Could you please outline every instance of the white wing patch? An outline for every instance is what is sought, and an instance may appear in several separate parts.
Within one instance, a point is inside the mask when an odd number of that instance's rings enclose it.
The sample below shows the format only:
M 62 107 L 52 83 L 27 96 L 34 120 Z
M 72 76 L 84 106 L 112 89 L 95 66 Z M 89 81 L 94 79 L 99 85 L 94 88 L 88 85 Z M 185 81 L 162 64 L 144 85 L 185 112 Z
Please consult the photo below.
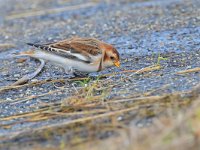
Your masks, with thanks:
M 72 55 L 76 57 L 81 60 L 88 61 L 89 61 L 87 57 L 77 53 L 76 54 L 74 53 L 69 53 Z
M 72 51 L 61 50 L 63 49 L 53 48 L 51 46 L 51 49 L 55 51 L 59 54 L 61 55 L 66 53 L 68 55 L 74 56 L 81 60 L 86 61 L 90 61 L 88 57 L 81 54 L 75 53 L 70 52 Z M 52 52 L 53 52 L 53 51 L 52 50 Z

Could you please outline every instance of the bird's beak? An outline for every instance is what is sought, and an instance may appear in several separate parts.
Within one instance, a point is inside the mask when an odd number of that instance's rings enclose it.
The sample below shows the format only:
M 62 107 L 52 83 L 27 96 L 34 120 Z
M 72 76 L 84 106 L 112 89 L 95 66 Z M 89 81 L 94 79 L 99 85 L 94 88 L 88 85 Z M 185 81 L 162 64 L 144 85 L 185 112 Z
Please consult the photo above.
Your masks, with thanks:
M 120 62 L 118 61 L 116 62 L 114 62 L 114 64 L 116 67 L 120 67 Z

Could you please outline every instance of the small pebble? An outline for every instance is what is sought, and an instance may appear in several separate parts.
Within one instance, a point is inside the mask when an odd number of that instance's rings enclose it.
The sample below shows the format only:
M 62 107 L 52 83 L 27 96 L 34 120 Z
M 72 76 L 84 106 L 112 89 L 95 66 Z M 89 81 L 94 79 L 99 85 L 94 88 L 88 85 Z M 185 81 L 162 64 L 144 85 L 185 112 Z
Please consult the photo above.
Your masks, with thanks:
M 40 80 L 37 79 L 32 79 L 31 82 L 36 82 Z
M 21 76 L 19 75 L 21 74 L 14 74 L 14 78 L 15 76 L 16 78 Z

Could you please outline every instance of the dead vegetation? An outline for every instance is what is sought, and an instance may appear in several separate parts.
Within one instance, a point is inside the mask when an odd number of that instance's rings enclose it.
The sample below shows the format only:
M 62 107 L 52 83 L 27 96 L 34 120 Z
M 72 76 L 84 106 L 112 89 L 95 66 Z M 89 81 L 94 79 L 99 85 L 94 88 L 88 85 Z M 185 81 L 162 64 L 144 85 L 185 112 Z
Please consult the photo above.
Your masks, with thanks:
M 198 67 L 194 68 L 191 69 L 185 70 L 184 70 L 176 73 L 179 74 L 185 74 L 189 73 L 198 72 L 200 71 L 200 68 Z
M 50 103 L 40 102 L 33 111 L 22 113 L 0 118 L 0 128 L 6 130 L 11 130 L 16 127 L 25 124 L 33 124 L 49 122 L 55 120 L 59 122 L 50 123 L 33 128 L 26 127 L 16 131 L 12 132 L 8 135 L 4 135 L 0 136 L 0 148 L 13 147 L 17 146 L 26 149 L 30 143 L 33 149 L 54 149 L 55 145 L 61 149 L 80 149 L 81 146 L 87 149 L 128 149 L 144 150 L 148 148 L 153 150 L 162 149 L 163 144 L 166 150 L 171 149 L 178 149 L 177 147 L 184 144 L 186 149 L 190 147 L 196 147 L 199 143 L 198 113 L 199 105 L 199 99 L 200 85 L 189 91 L 168 93 L 162 93 L 163 90 L 171 87 L 167 84 L 155 89 L 151 89 L 144 93 L 132 94 L 128 91 L 128 96 L 123 96 L 127 93 L 123 90 L 121 96 L 111 96 L 113 89 L 123 82 L 129 81 L 136 76 L 141 75 L 145 78 L 151 76 L 156 76 L 153 72 L 162 70 L 162 66 L 159 61 L 167 59 L 159 56 L 156 63 L 150 66 L 137 70 L 125 70 L 118 72 L 107 74 L 97 77 L 91 77 L 67 79 L 39 80 L 41 81 L 31 82 L 21 85 L 13 85 L 2 87 L 0 90 L 1 94 L 7 92 L 14 90 L 18 90 L 29 87 L 36 87 L 45 84 L 51 83 L 56 89 L 41 94 L 24 96 L 15 99 L 1 100 L 1 104 L 8 104 L 13 106 L 46 96 L 50 96 L 60 92 L 64 93 L 71 88 L 73 88 L 73 93 L 60 101 Z M 152 120 L 150 124 L 146 123 L 138 123 L 136 123 L 142 121 Z M 185 73 L 193 73 L 193 71 L 182 71 Z M 151 127 L 138 128 L 141 126 L 148 126 L 147 125 Z M 41 141 L 45 141 L 49 144 L 45 145 Z M 66 83 L 70 84 L 70 87 L 66 86 Z M 160 91 L 160 95 L 154 93 Z M 116 76 L 121 76 L 117 80 Z M 185 110 L 187 115 L 183 115 Z M 56 83 L 62 83 L 61 86 Z M 153 135 L 153 138 L 148 135 Z M 174 74 L 180 74 L 175 72 Z M 138 127 L 134 126 L 138 124 Z
M 105 148 L 104 140 L 106 137 L 106 144 L 109 145 L 109 149 L 116 149 L 116 141 L 120 141 L 118 147 L 124 147 L 127 149 L 146 149 L 147 147 L 153 149 L 160 149 L 163 144 L 166 144 L 165 148 L 176 147 L 181 144 L 187 144 L 189 140 L 191 146 L 198 144 L 199 132 L 198 124 L 199 98 L 200 86 L 195 87 L 192 91 L 184 92 L 179 92 L 170 94 L 156 95 L 152 95 L 157 89 L 153 90 L 142 95 L 130 95 L 126 97 L 115 97 L 109 98 L 110 93 L 117 84 L 113 84 L 113 80 L 97 78 L 95 79 L 85 78 L 80 79 L 74 79 L 68 80 L 72 85 L 76 84 L 74 92 L 71 97 L 66 98 L 59 102 L 55 103 L 41 103 L 35 111 L 6 117 L 0 118 L 1 123 L 0 127 L 6 129 L 11 129 L 15 126 L 22 124 L 48 121 L 60 118 L 62 122 L 47 125 L 35 128 L 25 128 L 22 130 L 12 133 L 8 136 L 1 136 L 1 146 L 5 147 L 18 140 L 18 139 L 28 141 L 38 149 L 43 149 L 45 148 L 36 142 L 42 140 L 49 141 L 48 148 L 53 148 L 55 143 L 51 145 L 51 141 L 55 141 L 55 137 L 60 137 L 56 144 L 62 149 L 86 147 L 87 150 L 92 144 L 95 150 Z M 26 102 L 26 101 L 46 95 L 50 95 L 59 91 L 63 91 L 67 90 L 64 85 L 54 90 L 40 95 L 33 95 L 19 99 L 9 101 L 10 104 L 16 104 Z M 155 118 L 150 128 L 138 128 L 131 124 L 131 120 L 136 119 L 147 119 L 150 118 Z M 35 86 L 49 82 L 61 82 L 64 80 L 53 80 L 51 81 L 42 81 L 35 83 L 29 83 L 24 85 L 5 87 L 0 92 L 5 92 L 9 90 L 26 86 Z M 184 113 L 180 110 L 187 110 L 191 103 L 195 104 L 192 108 L 194 107 L 194 111 L 189 111 L 185 117 Z M 22 141 L 18 146 L 25 146 Z M 149 66 L 148 69 L 142 69 L 144 72 L 149 71 Z M 146 136 L 150 134 L 154 135 L 153 139 L 149 136 Z M 160 87 L 160 89 L 168 87 L 166 86 Z M 177 137 L 181 135 L 181 140 Z M 6 103 L 7 101 L 0 102 Z M 186 124 L 182 126 L 185 122 Z M 107 138 L 111 136 L 108 140 Z
M 8 49 L 16 47 L 16 45 L 9 43 L 4 43 L 0 44 L 0 52 L 5 51 Z

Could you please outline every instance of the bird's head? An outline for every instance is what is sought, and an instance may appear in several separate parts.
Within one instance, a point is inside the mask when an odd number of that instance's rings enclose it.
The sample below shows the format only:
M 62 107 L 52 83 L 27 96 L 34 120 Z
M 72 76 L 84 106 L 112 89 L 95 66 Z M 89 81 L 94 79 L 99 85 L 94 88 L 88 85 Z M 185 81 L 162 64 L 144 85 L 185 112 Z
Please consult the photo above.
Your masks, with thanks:
M 104 61 L 104 66 L 107 67 L 113 66 L 113 65 L 117 67 L 120 67 L 120 57 L 118 51 L 111 45 L 106 45 L 105 48 L 105 53 L 103 61 Z

